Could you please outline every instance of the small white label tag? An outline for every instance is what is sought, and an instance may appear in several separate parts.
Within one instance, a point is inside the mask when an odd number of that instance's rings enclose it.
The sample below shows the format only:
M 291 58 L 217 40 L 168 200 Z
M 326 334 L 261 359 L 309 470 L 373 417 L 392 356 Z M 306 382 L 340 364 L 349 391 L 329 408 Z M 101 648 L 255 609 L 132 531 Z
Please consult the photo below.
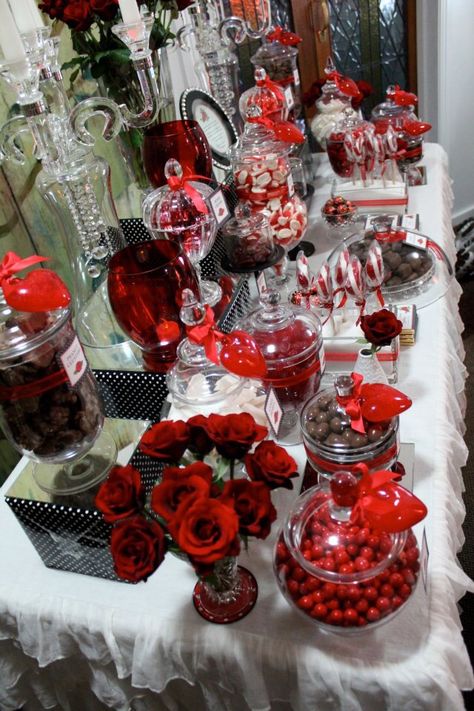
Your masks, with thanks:
M 287 105 L 288 110 L 292 109 L 294 105 L 294 99 L 293 92 L 291 86 L 287 86 L 284 91 L 285 98 Z
M 230 213 L 222 191 L 219 187 L 214 194 L 210 196 L 209 201 L 211 205 L 212 210 L 219 227 L 221 227 L 230 217 Z
M 291 173 L 289 173 L 287 180 L 287 182 L 289 197 L 293 196 L 295 192 L 294 182 L 293 177 Z
M 259 275 L 256 277 L 256 281 L 259 294 L 261 295 L 267 291 L 268 290 L 265 273 L 264 271 L 261 271 Z
M 427 249 L 427 239 L 421 235 L 411 234 L 407 234 L 406 238 L 405 238 L 404 242 L 413 246 L 423 249 Z
M 405 229 L 412 230 L 419 230 L 419 214 L 414 215 L 406 215 L 402 216 L 401 227 Z
M 428 594 L 428 572 L 429 550 L 427 540 L 426 532 L 426 528 L 424 526 L 422 537 L 422 544 L 420 556 L 420 570 L 424 589 L 426 594 Z
M 280 404 L 274 389 L 270 387 L 265 403 L 265 413 L 276 438 L 278 438 L 280 427 L 283 415 L 283 410 Z
M 295 86 L 299 86 L 301 82 L 300 81 L 300 77 L 298 69 L 296 67 L 293 72 L 293 77 Z
M 71 385 L 74 386 L 80 379 L 86 370 L 88 364 L 78 338 L 76 337 L 68 348 L 59 356 Z

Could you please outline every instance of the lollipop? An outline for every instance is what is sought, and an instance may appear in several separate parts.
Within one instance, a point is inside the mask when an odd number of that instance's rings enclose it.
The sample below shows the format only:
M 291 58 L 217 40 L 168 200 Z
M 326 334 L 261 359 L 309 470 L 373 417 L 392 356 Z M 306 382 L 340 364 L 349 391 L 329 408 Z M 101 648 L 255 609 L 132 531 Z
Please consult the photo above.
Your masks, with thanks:
M 350 254 L 347 248 L 344 248 L 339 255 L 337 263 L 334 272 L 334 281 L 336 288 L 334 292 L 334 296 L 342 292 L 343 294 L 341 301 L 336 308 L 342 308 L 345 304 L 347 300 L 347 295 L 345 292 L 347 273 L 350 260 Z
M 402 152 L 398 152 L 398 144 L 396 132 L 393 127 L 389 125 L 384 135 L 384 144 L 387 157 L 390 161 L 391 182 L 396 182 L 399 175 L 397 164 L 397 159 L 402 158 Z
M 381 307 L 383 307 L 385 303 L 381 290 L 384 279 L 384 267 L 381 247 L 375 239 L 371 245 L 368 251 L 366 263 L 364 269 L 363 276 L 366 284 L 371 291 L 375 291 L 376 294 Z
M 303 290 L 309 288 L 311 276 L 310 278 L 309 262 L 303 250 L 300 250 L 297 255 L 296 262 L 296 268 L 297 280 L 299 285 Z
M 360 310 L 356 325 L 360 323 L 361 318 L 363 314 L 366 302 L 366 286 L 364 281 L 362 264 L 357 256 L 353 255 L 350 259 L 347 271 L 347 277 L 345 289 L 347 294 L 354 298 L 355 304 Z
M 325 261 L 319 272 L 314 284 L 316 293 L 320 306 L 328 310 L 328 314 L 322 325 L 324 325 L 330 318 L 334 309 L 334 299 L 335 293 L 329 264 Z
M 356 163 L 358 167 L 358 171 L 361 179 L 365 187 L 367 177 L 366 164 L 367 151 L 366 150 L 366 143 L 365 139 L 367 133 L 363 132 L 353 137 L 353 146 L 352 148 Z

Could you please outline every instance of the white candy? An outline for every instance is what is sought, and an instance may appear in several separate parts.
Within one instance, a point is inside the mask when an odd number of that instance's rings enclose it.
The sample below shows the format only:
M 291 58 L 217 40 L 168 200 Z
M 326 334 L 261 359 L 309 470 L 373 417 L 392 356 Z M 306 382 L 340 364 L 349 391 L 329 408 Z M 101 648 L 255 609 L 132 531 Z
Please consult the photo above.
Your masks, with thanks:
M 253 187 L 251 191 L 253 193 L 262 194 L 266 193 L 266 189 L 265 188 L 257 187 Z
M 286 181 L 286 175 L 279 170 L 275 170 L 273 173 L 273 179 L 279 183 L 277 184 L 281 184 Z
M 281 203 L 279 198 L 274 198 L 269 201 L 268 206 L 271 211 L 275 211 L 279 209 L 281 205 Z
M 280 216 L 278 219 L 278 224 L 282 226 L 287 224 L 288 222 L 288 218 L 284 217 L 285 216 Z
M 284 228 L 278 231 L 278 237 L 281 239 L 287 239 L 291 237 L 292 237 L 292 232 L 290 229 Z
M 246 182 L 248 176 L 248 172 L 245 170 L 243 170 L 239 172 L 237 178 L 239 184 L 242 185 Z
M 291 230 L 296 231 L 298 231 L 301 227 L 300 223 L 298 220 L 292 219 L 291 218 L 290 225 Z
M 269 172 L 265 172 L 257 177 L 256 181 L 258 185 L 258 186 L 263 187 L 268 185 L 271 181 L 271 176 Z
M 278 167 L 278 160 L 274 159 L 272 160 L 268 160 L 267 163 L 267 169 L 270 170 L 276 170 Z

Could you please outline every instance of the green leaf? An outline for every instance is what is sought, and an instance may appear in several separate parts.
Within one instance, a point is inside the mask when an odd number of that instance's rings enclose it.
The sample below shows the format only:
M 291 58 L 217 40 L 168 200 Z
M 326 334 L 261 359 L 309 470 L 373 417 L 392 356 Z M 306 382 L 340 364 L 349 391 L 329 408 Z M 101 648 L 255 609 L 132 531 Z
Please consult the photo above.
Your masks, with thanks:
M 125 48 L 123 49 L 114 49 L 110 50 L 100 51 L 93 55 L 92 59 L 96 62 L 100 62 L 106 60 L 113 63 L 124 64 L 129 64 L 130 60 L 130 51 Z
M 87 58 L 81 56 L 79 57 L 75 57 L 67 62 L 63 63 L 62 68 L 63 72 L 65 70 L 71 69 L 77 66 L 78 65 L 82 65 L 86 60 L 87 62 Z
M 77 68 L 70 76 L 70 83 L 73 84 L 77 78 L 80 72 L 80 68 Z

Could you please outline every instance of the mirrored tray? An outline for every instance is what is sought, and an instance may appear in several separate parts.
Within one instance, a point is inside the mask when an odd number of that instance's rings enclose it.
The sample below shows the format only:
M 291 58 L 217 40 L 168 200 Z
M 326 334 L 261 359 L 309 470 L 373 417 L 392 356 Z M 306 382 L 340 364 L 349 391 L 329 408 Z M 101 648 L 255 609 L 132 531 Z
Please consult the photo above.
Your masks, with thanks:
M 384 262 L 385 274 L 385 282 L 381 289 L 386 302 L 391 304 L 414 303 L 418 310 L 433 303 L 445 294 L 454 276 L 454 270 L 445 252 L 435 241 L 420 232 L 409 229 L 392 233 L 399 238 L 386 242 L 380 241 Z M 333 269 L 336 265 L 340 252 L 345 248 L 360 258 L 363 265 L 369 247 L 375 237 L 373 230 L 367 230 L 364 235 L 354 233 L 339 243 L 329 256 L 329 265 Z

